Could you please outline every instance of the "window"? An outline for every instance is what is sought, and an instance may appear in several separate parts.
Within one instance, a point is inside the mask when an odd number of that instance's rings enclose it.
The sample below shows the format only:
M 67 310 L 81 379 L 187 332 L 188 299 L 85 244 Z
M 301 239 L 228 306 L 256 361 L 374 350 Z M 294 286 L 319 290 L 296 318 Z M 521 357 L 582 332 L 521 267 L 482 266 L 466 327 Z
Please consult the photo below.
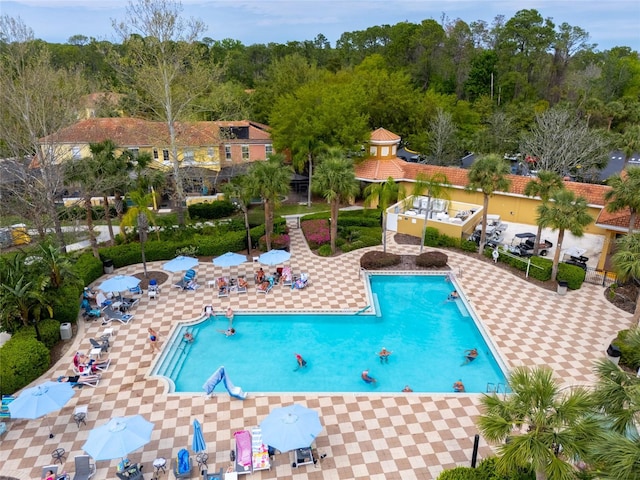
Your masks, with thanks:
M 186 151 L 185 149 L 183 156 L 183 160 L 186 162 L 190 162 L 190 163 L 194 162 L 195 159 L 194 152 L 193 150 L 187 149 Z
M 270 144 L 266 144 L 265 147 L 265 156 L 267 157 L 273 154 L 273 146 Z
M 169 156 L 169 151 L 168 149 L 164 149 L 163 152 L 163 162 L 164 162 L 168 163 L 170 159 Z
M 207 152 L 207 154 L 209 158 L 213 158 L 215 154 L 214 149 L 213 147 L 208 147 Z
M 154 160 L 158 160 L 159 158 L 158 150 L 154 148 L 153 151 L 153 156 Z
M 242 145 L 242 160 L 245 161 L 249 161 L 249 146 L 247 145 Z
M 225 158 L 227 161 L 231 161 L 232 160 L 231 151 L 231 145 L 225 145 Z
M 72 158 L 75 159 L 80 159 L 81 157 L 81 148 L 76 146 L 75 146 L 71 148 L 72 152 Z
M 139 148 L 135 147 L 127 149 L 131 152 L 134 159 L 137 159 L 139 155 Z

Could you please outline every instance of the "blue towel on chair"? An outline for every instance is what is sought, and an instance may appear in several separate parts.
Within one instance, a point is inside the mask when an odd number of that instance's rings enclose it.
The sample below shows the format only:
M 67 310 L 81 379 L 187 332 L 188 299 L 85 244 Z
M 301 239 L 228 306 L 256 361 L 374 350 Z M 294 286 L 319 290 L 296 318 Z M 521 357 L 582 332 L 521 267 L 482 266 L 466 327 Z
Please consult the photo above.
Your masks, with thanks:
M 190 471 L 189 452 L 185 449 L 181 449 L 178 453 L 178 474 L 182 474 L 186 473 Z

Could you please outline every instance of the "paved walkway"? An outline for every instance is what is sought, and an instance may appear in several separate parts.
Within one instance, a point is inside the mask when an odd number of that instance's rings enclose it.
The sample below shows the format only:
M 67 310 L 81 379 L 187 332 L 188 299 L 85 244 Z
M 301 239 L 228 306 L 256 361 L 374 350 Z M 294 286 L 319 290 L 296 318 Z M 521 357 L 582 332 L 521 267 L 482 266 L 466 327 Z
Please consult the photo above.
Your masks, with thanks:
M 167 394 L 164 382 L 146 377 L 154 358 L 146 342 L 146 328 L 153 326 L 165 341 L 178 321 L 199 317 L 203 305 L 213 303 L 217 310 L 231 306 L 236 310 L 358 310 L 368 304 L 358 263 L 363 249 L 333 258 L 320 258 L 310 253 L 299 229 L 292 229 L 292 269 L 311 273 L 311 287 L 298 292 L 276 286 L 268 295 L 257 294 L 252 286 L 247 293 L 218 300 L 215 289 L 207 288 L 206 281 L 224 273 L 209 263 L 198 266 L 199 290 L 181 292 L 166 283 L 158 300 L 141 299 L 131 325 L 113 324 L 117 332 L 109 355 L 114 362 L 96 389 L 84 387 L 59 413 L 48 417 L 56 437 L 48 439 L 47 420 L 12 420 L 0 443 L 0 474 L 22 479 L 39 478 L 41 467 L 51 463 L 51 451 L 60 446 L 68 452 L 63 469 L 74 471 L 73 456 L 80 455 L 89 431 L 114 416 L 141 414 L 156 424 L 149 444 L 128 456 L 132 462 L 142 462 L 149 473 L 156 457 L 174 458 L 179 450 L 191 445 L 193 418 L 201 420 L 208 449 L 210 470 L 228 466 L 233 432 L 258 425 L 272 408 L 297 402 L 319 411 L 324 428 L 316 442 L 318 451 L 327 455 L 319 464 L 293 469 L 287 454 L 278 455 L 271 471 L 256 472 L 253 479 L 367 479 L 378 480 L 409 479 L 435 479 L 443 469 L 470 465 L 480 395 L 474 394 L 396 394 L 252 395 L 245 401 L 230 399 L 226 392 L 209 399 L 201 395 Z M 530 284 L 498 268 L 465 255 L 446 252 L 461 289 L 478 314 L 509 368 L 518 365 L 550 365 L 562 383 L 572 384 L 592 382 L 592 362 L 601 357 L 618 330 L 630 326 L 632 316 L 615 308 L 604 299 L 603 288 L 586 284 L 579 290 L 562 296 Z M 88 337 L 96 337 L 104 330 L 99 321 L 81 325 L 73 349 L 88 351 Z M 114 478 L 117 460 L 97 462 L 96 479 Z M 73 350 L 41 380 L 69 373 Z M 76 405 L 89 405 L 87 424 L 79 428 L 71 418 Z M 389 235 L 388 250 L 400 254 L 417 254 L 417 246 L 397 245 Z M 238 268 L 251 279 L 256 265 L 248 263 Z M 478 457 L 484 458 L 492 452 L 482 438 Z M 141 264 L 120 269 L 116 273 L 141 273 Z M 161 270 L 162 261 L 148 264 L 148 270 Z M 340 277 L 339 288 L 323 279 Z M 247 361 L 260 363 L 247 352 Z

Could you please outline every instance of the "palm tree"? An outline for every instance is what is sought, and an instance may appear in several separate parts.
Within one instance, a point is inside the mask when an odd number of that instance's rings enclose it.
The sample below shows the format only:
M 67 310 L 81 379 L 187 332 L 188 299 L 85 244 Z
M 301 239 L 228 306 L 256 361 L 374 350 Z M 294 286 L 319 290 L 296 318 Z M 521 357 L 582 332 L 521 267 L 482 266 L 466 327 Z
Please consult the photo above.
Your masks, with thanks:
M 279 205 L 281 196 L 288 194 L 290 190 L 290 186 L 291 176 L 293 172 L 292 168 L 283 164 L 284 156 L 277 154 L 269 156 L 267 161 L 254 163 L 250 166 L 248 174 L 249 180 L 249 190 L 253 196 L 259 196 L 262 200 L 264 208 L 265 220 L 265 237 L 267 250 L 271 250 L 271 237 L 273 230 L 274 209 Z
M 401 192 L 399 187 L 391 175 L 385 182 L 369 184 L 364 190 L 365 197 L 364 202 L 365 206 L 369 207 L 377 202 L 377 206 L 382 209 L 382 233 L 383 251 L 386 252 L 386 209 L 392 204 L 398 201 Z
M 330 227 L 331 249 L 333 255 L 336 250 L 336 243 L 338 228 L 338 218 L 340 203 L 348 200 L 354 197 L 359 191 L 359 186 L 356 180 L 352 163 L 346 159 L 342 151 L 335 148 L 329 150 L 326 154 L 322 156 L 322 162 L 317 168 L 315 176 L 312 184 L 314 192 L 322 194 L 330 205 L 331 214 L 330 223 Z
M 620 211 L 628 208 L 630 212 L 629 226 L 628 230 L 629 234 L 633 233 L 635 226 L 637 214 L 640 210 L 640 167 L 629 167 L 619 175 L 616 175 L 610 178 L 607 183 L 613 188 L 605 193 L 605 200 L 607 201 L 606 210 L 612 213 Z
M 547 203 L 552 193 L 556 190 L 564 188 L 564 184 L 562 178 L 555 172 L 542 170 L 537 173 L 537 178 L 528 182 L 525 187 L 524 194 L 531 197 L 539 197 L 543 203 Z M 533 252 L 534 256 L 538 254 L 539 246 L 541 240 L 542 228 L 539 224 L 538 228 Z
M 243 213 L 246 233 L 247 249 L 247 254 L 251 256 L 252 243 L 250 231 L 250 226 L 248 213 L 252 198 L 252 194 L 249 183 L 249 178 L 245 175 L 240 175 L 233 178 L 223 186 L 223 191 L 228 199 L 233 200 L 239 207 Z
M 480 241 L 479 246 L 479 254 L 483 253 L 486 240 L 486 231 L 489 199 L 495 191 L 507 191 L 510 185 L 510 181 L 506 177 L 509 172 L 509 167 L 503 159 L 496 155 L 491 154 L 483 157 L 475 161 L 468 173 L 468 182 L 467 190 L 474 191 L 480 190 L 483 195 L 483 217 Z
M 65 282 L 70 283 L 78 280 L 77 276 L 68 257 L 60 252 L 57 248 L 50 244 L 39 246 L 39 257 L 46 270 L 46 274 L 50 277 L 50 281 L 49 285 L 56 290 L 61 287 Z
M 609 480 L 631 480 L 640 478 L 640 438 L 638 434 L 638 430 L 640 423 L 640 378 L 619 368 L 616 364 L 607 359 L 596 362 L 595 371 L 598 378 L 593 396 L 598 411 L 601 416 L 603 427 L 603 433 L 594 437 L 588 456 L 597 470 L 598 478 Z M 636 328 L 628 332 L 627 341 L 631 344 L 636 344 L 640 353 L 640 329 Z
M 421 172 L 416 177 L 416 182 L 413 188 L 413 196 L 421 196 L 426 192 L 428 198 L 426 211 L 422 230 L 420 248 L 420 254 L 422 252 L 425 241 L 426 232 L 428 217 L 431 210 L 431 204 L 432 198 L 442 197 L 447 198 L 447 189 L 450 185 L 449 181 L 445 174 L 441 173 L 435 173 L 429 176 Z
M 120 226 L 122 232 L 126 235 L 126 227 L 132 227 L 137 226 L 141 248 L 141 252 L 144 274 L 146 278 L 147 272 L 144 245 L 147 239 L 149 224 L 155 225 L 155 214 L 147 208 L 152 204 L 153 198 L 153 194 L 139 191 L 133 191 L 128 194 L 134 204 L 132 205 L 123 216 Z M 159 233 L 160 232 L 156 231 L 157 239 L 160 240 Z
M 531 369 L 524 367 L 516 367 L 509 376 L 509 386 L 512 392 L 503 398 L 495 393 L 482 396 L 483 413 L 478 418 L 478 428 L 486 439 L 501 444 L 496 448 L 499 455 L 496 464 L 499 473 L 507 475 L 530 463 L 536 473 L 536 480 L 551 478 L 557 480 L 574 479 L 575 471 L 571 461 L 577 458 L 585 458 L 591 438 L 600 428 L 591 414 L 592 400 L 587 388 L 578 387 L 562 390 L 553 378 L 553 373 L 548 367 L 538 367 Z
M 538 225 L 544 228 L 550 228 L 554 230 L 558 229 L 558 237 L 553 262 L 551 280 L 556 281 L 558 267 L 565 231 L 568 230 L 576 237 L 580 237 L 584 234 L 584 230 L 586 226 L 593 222 L 593 218 L 587 212 L 587 203 L 585 198 L 581 197 L 576 197 L 572 191 L 564 189 L 553 192 L 550 201 L 542 204 L 537 207 L 538 217 Z
M 640 321 L 640 232 L 629 234 L 617 240 L 617 249 L 612 258 L 613 267 L 620 281 L 624 282 L 630 280 L 636 284 L 637 290 L 636 304 L 633 319 L 637 326 Z

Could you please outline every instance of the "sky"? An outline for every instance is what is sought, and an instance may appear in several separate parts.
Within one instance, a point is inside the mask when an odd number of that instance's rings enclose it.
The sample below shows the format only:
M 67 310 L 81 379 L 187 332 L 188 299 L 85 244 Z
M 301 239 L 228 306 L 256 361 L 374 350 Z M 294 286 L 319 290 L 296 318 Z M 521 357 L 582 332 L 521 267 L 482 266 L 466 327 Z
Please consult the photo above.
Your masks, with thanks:
M 312 40 L 321 33 L 334 45 L 343 32 L 359 31 L 375 25 L 394 24 L 404 21 L 419 23 L 426 18 L 441 21 L 443 15 L 452 20 L 459 18 L 467 22 L 483 20 L 490 24 L 496 15 L 502 14 L 508 19 L 521 9 L 535 9 L 558 25 L 564 22 L 583 28 L 590 34 L 590 43 L 596 43 L 598 50 L 606 50 L 616 46 L 626 46 L 640 52 L 640 0 L 437 0 L 232 0 L 182 0 L 184 17 L 195 17 L 204 21 L 208 28 L 202 36 L 218 40 L 228 38 L 241 41 L 245 45 L 262 43 Z M 0 0 L 0 14 L 19 18 L 34 31 L 35 37 L 54 43 L 65 43 L 72 36 L 77 34 L 118 43 L 111 25 L 111 19 L 124 20 L 127 0 Z

